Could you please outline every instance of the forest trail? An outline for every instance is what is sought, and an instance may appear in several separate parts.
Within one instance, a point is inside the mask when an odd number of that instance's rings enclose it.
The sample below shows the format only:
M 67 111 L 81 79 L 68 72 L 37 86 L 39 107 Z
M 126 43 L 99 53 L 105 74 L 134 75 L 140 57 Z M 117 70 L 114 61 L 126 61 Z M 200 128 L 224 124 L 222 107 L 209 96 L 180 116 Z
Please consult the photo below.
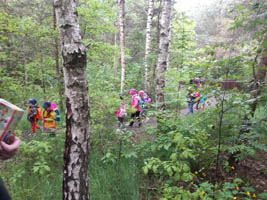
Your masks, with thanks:
M 157 121 L 156 117 L 151 117 L 145 120 L 144 120 L 141 127 L 138 127 L 137 123 L 135 123 L 133 127 L 127 127 L 127 130 L 132 131 L 134 135 L 133 134 L 132 138 L 135 143 L 139 143 L 143 140 L 148 139 L 153 139 L 154 137 L 153 135 L 149 135 L 147 130 L 157 127 Z M 199 105 L 200 109 L 198 110 L 195 109 L 195 104 L 194 107 L 194 113 L 197 113 L 202 111 L 210 107 L 214 107 L 216 104 L 216 99 L 213 97 L 206 100 L 205 105 L 201 104 Z M 188 108 L 184 108 L 186 109 L 182 109 L 179 111 L 181 116 L 186 117 L 186 116 L 188 112 Z
M 132 132 L 133 134 L 132 138 L 133 142 L 137 144 L 143 141 L 144 140 L 152 140 L 156 137 L 155 136 L 148 133 L 149 131 L 147 130 L 152 129 L 157 127 L 157 121 L 156 117 L 151 117 L 144 120 L 141 127 L 138 127 L 138 125 L 136 122 L 133 127 L 127 127 L 127 130 Z M 199 105 L 200 109 L 198 110 L 195 109 L 195 105 L 194 108 L 194 113 L 200 112 L 204 110 L 202 109 L 206 109 L 210 107 L 214 107 L 216 104 L 216 100 L 213 96 L 212 98 L 209 98 L 205 103 L 205 105 Z M 179 111 L 181 116 L 186 117 L 186 116 L 188 112 L 188 108 L 184 108 L 186 109 L 182 109 Z
M 267 154 L 259 150 L 258 155 L 261 159 L 259 160 L 250 156 L 249 156 L 244 160 L 240 162 L 236 165 L 236 169 L 228 173 L 221 172 L 224 179 L 230 182 L 233 181 L 234 177 L 238 174 L 238 177 L 245 179 L 248 177 L 253 181 L 254 188 L 258 191 L 267 193 L 267 185 L 266 172 L 265 174 L 267 163 Z M 157 128 L 157 121 L 156 117 L 151 117 L 143 123 L 141 127 L 137 127 L 137 123 L 131 128 L 126 129 L 133 132 L 132 140 L 135 144 L 139 144 L 143 141 L 149 140 L 151 141 L 155 140 L 155 135 L 149 134 L 149 129 Z M 210 98 L 207 102 L 204 109 L 206 109 L 209 107 L 213 107 L 217 104 L 215 98 Z M 180 110 L 180 114 L 185 117 L 188 112 L 188 108 Z M 198 111 L 194 109 L 195 114 L 202 111 Z

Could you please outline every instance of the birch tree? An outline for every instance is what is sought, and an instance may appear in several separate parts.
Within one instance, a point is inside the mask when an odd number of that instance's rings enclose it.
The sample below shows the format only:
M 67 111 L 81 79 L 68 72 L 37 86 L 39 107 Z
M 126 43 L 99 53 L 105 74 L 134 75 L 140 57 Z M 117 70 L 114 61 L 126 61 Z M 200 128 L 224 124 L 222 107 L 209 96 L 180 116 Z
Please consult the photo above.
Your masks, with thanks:
M 145 55 L 145 62 L 144 60 L 145 68 L 145 90 L 147 91 L 149 87 L 149 70 L 148 57 L 150 53 L 151 41 L 151 32 L 152 26 L 153 12 L 153 8 L 154 0 L 149 0 L 148 9 L 147 17 L 146 34 L 146 38 Z
M 167 72 L 168 72 L 170 60 L 171 54 L 170 56 L 171 52 L 171 48 L 172 32 L 172 24 L 174 16 L 174 6 L 175 0 L 172 0 L 172 4 L 170 13 L 170 17 L 169 30 L 168 40 L 169 40 L 168 52 L 167 57 Z
M 63 107 L 63 94 L 64 92 L 62 86 L 62 73 L 60 72 L 59 59 L 59 53 L 58 38 L 54 36 L 54 51 L 56 67 L 57 86 L 58 87 L 59 99 L 59 103 L 61 112 L 63 112 L 64 108 Z M 57 25 L 56 20 L 56 14 L 54 4 L 53 7 L 53 28 L 56 32 Z
M 119 18 L 120 36 L 120 40 L 121 58 L 121 93 L 123 92 L 125 84 L 125 66 L 126 68 L 125 59 L 125 0 L 118 0 L 119 14 Z
M 78 21 L 77 4 L 75 0 L 54 0 L 54 3 L 61 40 L 63 63 L 63 68 L 65 85 L 66 103 L 66 135 L 64 155 L 63 195 L 63 200 L 90 200 L 89 185 L 89 124 L 89 108 L 88 104 L 89 100 L 88 91 L 88 85 L 85 74 L 86 66 L 86 49 L 82 42 Z
M 169 42 L 170 26 L 171 18 L 172 0 L 164 0 L 163 3 L 163 9 L 161 18 L 160 23 L 160 34 L 159 51 L 157 69 L 157 79 L 156 84 L 157 82 L 156 91 L 156 99 L 157 105 L 160 109 L 165 110 L 166 108 L 165 98 L 164 89 L 166 86 L 167 63 L 169 50 L 170 40 Z

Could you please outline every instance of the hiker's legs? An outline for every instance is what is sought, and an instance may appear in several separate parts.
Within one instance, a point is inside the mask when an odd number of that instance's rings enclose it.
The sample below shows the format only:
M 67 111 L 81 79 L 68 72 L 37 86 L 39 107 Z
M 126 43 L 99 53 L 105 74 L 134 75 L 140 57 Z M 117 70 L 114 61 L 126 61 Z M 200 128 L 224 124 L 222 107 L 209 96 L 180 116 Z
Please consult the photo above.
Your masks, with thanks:
M 38 122 L 34 121 L 32 123 L 31 121 L 32 133 L 33 134 L 37 133 L 36 132 L 36 127 L 37 123 Z
M 37 129 L 41 129 L 41 128 L 38 124 L 38 119 L 36 122 L 36 127 Z
M 139 128 L 141 125 L 141 118 L 140 113 L 142 112 L 138 111 L 137 110 L 136 115 L 138 123 Z
M 131 127 L 132 127 L 136 119 L 136 117 L 140 124 L 140 111 L 138 111 L 136 112 L 131 114 L 131 121 L 129 125 Z
M 3 200 L 11 200 L 11 197 L 10 197 L 6 188 L 4 185 L 4 184 L 1 178 L 0 179 L 0 199 Z
M 188 103 L 189 109 L 189 113 L 192 113 L 193 115 L 193 110 L 194 102 L 190 102 Z
M 131 118 L 129 126 L 132 127 L 135 121 L 136 113 L 132 113 L 131 116 Z
M 196 107 L 197 111 L 199 109 L 199 105 L 200 101 L 197 101 Z
M 119 128 L 122 124 L 123 125 L 124 118 L 120 117 L 118 117 L 118 121 L 119 121 L 118 126 Z

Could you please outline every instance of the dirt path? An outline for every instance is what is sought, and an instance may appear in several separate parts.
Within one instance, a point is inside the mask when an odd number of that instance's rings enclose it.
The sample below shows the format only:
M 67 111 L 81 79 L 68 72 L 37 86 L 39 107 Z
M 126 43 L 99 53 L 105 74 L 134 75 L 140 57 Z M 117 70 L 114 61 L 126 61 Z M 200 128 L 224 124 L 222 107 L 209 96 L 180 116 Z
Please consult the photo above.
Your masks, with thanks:
M 134 132 L 135 136 L 133 137 L 137 138 L 144 137 L 148 134 L 146 134 L 146 129 L 153 128 L 157 127 L 157 121 L 156 117 L 151 117 L 147 119 L 146 119 L 143 123 L 141 127 L 138 127 L 136 122 L 132 128 L 127 127 L 127 130 Z M 214 98 L 210 98 L 204 103 L 206 104 L 200 104 L 199 107 L 201 109 L 197 110 L 195 108 L 195 104 L 194 107 L 194 113 L 200 112 L 209 107 L 214 107 L 216 104 L 216 99 Z M 182 116 L 186 116 L 188 113 L 188 108 L 186 108 L 179 111 Z

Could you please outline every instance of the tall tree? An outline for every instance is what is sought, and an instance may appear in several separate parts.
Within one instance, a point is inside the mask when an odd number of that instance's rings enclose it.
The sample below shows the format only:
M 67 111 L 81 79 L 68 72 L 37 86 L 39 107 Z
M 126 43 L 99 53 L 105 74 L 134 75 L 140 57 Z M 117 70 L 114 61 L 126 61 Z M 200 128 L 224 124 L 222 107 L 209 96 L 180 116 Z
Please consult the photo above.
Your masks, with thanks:
M 172 4 L 170 13 L 170 17 L 169 30 L 168 40 L 169 40 L 168 52 L 167 57 L 167 72 L 169 68 L 170 58 L 170 52 L 171 54 L 170 50 L 171 48 L 172 32 L 172 24 L 174 16 L 174 8 L 173 10 L 174 6 L 175 0 L 172 0 Z
M 146 38 L 145 55 L 145 86 L 145 90 L 147 91 L 149 87 L 149 70 L 148 57 L 150 52 L 151 40 L 151 32 L 152 26 L 153 12 L 153 8 L 154 0 L 149 0 L 148 9 L 147 17 L 146 34 Z
M 159 108 L 163 110 L 167 109 L 166 108 L 165 98 L 164 89 L 166 86 L 167 63 L 169 50 L 169 42 L 170 28 L 171 16 L 172 4 L 172 0 L 164 0 L 163 3 L 163 7 L 162 16 L 160 22 L 160 34 L 159 51 L 157 69 L 157 82 L 156 98 L 156 102 Z
M 59 55 L 58 38 L 56 37 L 54 37 L 54 49 L 56 68 L 57 85 L 58 89 L 59 97 L 59 103 L 61 112 L 63 112 L 63 94 L 64 92 L 62 86 L 62 73 L 60 72 L 59 59 Z M 54 5 L 53 7 L 53 27 L 55 31 L 57 27 L 56 18 L 56 13 Z
M 125 70 L 126 66 L 125 59 L 125 0 L 118 0 L 119 14 L 119 19 L 120 35 L 120 39 L 121 57 L 121 93 L 123 92 L 125 84 Z
M 266 70 L 267 62 L 267 36 L 265 36 L 265 39 L 264 39 L 266 47 L 263 46 L 263 50 L 261 59 L 259 65 L 258 70 L 254 78 L 254 83 L 250 89 L 251 89 L 252 93 L 252 97 L 253 97 L 256 99 L 261 95 L 262 89 L 264 86 L 264 82 L 266 81 L 265 76 L 266 78 L 267 68 Z M 258 101 L 256 100 L 250 105 L 251 111 L 251 115 L 254 116 L 257 106 Z
M 158 8 L 155 8 L 156 13 L 157 17 L 156 34 L 156 46 L 159 46 L 160 36 L 160 20 L 163 8 L 162 7 L 162 1 L 164 0 L 159 0 L 159 4 Z M 156 72 L 157 68 L 157 64 L 155 62 L 154 66 L 153 64 L 152 77 L 150 85 L 150 94 L 151 92 L 150 96 L 153 92 L 153 94 L 157 93 L 155 91 L 156 87 L 155 86 Z M 159 50 L 157 50 L 157 54 L 159 54 Z
M 86 49 L 82 42 L 78 20 L 77 5 L 77 1 L 73 0 L 54 0 L 54 3 L 61 40 L 63 63 L 63 68 L 65 84 L 66 104 L 66 135 L 64 155 L 64 165 L 63 188 L 63 199 L 82 200 L 90 200 L 89 185 L 89 138 L 90 134 L 89 129 L 89 115 L 90 115 L 88 103 L 89 103 L 88 88 L 88 83 L 86 79 Z

